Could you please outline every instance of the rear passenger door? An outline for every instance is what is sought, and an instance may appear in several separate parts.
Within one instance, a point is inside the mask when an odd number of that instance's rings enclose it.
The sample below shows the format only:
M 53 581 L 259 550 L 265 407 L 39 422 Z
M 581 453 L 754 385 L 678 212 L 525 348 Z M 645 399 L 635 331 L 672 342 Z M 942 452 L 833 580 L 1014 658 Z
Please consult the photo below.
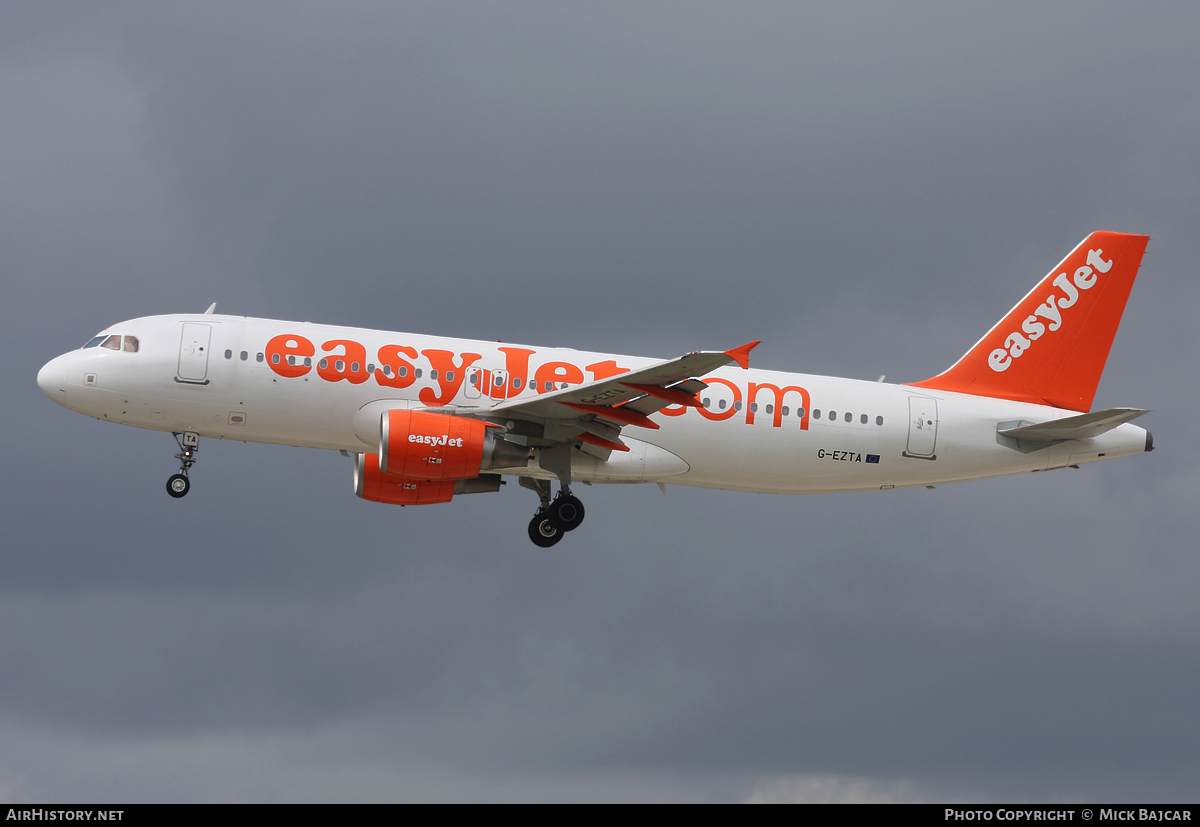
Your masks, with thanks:
M 935 459 L 938 418 L 936 400 L 932 398 L 914 396 L 909 399 L 910 413 L 906 456 L 922 458 Z

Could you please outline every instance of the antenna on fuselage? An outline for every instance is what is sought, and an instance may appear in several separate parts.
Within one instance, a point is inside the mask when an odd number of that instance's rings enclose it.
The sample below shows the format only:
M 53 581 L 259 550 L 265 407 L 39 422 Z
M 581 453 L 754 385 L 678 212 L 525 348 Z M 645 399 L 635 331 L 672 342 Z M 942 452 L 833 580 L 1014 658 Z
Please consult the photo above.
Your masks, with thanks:
M 211 315 L 214 313 L 217 303 L 213 302 L 204 313 L 203 315 Z

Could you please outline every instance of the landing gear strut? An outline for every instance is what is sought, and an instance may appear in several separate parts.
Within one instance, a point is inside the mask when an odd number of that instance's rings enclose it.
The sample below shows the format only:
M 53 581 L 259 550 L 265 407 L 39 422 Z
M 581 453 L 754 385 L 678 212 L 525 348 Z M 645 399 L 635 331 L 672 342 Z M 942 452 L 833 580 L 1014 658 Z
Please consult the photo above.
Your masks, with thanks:
M 171 476 L 167 481 L 166 488 L 169 495 L 174 498 L 181 498 L 187 494 L 190 489 L 190 481 L 188 475 L 191 466 L 197 461 L 198 446 L 199 436 L 194 432 L 172 433 L 181 451 L 174 456 L 181 461 L 180 472 Z
M 529 537 L 538 547 L 547 548 L 558 543 L 566 532 L 577 528 L 584 520 L 584 508 L 582 502 L 571 494 L 568 486 L 561 486 L 557 496 L 551 501 L 551 481 L 521 477 L 520 485 L 535 491 L 539 496 L 541 504 L 528 526 Z
M 563 442 L 538 450 L 538 462 L 541 469 L 558 477 L 559 489 L 557 496 L 551 501 L 551 484 L 549 480 L 520 477 L 519 484 L 536 492 L 540 500 L 540 506 L 530 523 L 528 532 L 531 540 L 540 547 L 550 547 L 559 542 L 565 533 L 578 527 L 584 519 L 584 508 L 582 502 L 571 494 L 571 453 L 573 446 L 571 442 Z
M 551 502 L 550 495 L 551 489 L 549 481 L 524 477 L 520 477 L 519 484 L 523 487 L 529 488 L 539 495 L 540 506 L 533 517 L 528 528 L 529 537 L 534 544 L 543 548 L 549 548 L 562 540 L 563 532 L 554 525 L 549 516 L 549 509 Z

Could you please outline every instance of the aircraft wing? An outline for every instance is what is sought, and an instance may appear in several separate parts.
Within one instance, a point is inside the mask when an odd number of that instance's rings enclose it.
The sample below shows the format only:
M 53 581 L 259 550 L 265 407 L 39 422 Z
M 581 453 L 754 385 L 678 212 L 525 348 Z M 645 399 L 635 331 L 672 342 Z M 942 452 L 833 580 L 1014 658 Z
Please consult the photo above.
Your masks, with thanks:
M 529 398 L 503 402 L 486 411 L 489 416 L 503 415 L 510 418 L 536 422 L 545 426 L 544 439 L 554 443 L 576 438 L 603 450 L 629 450 L 619 439 L 621 427 L 631 425 L 655 429 L 660 427 L 647 416 L 671 404 L 702 405 L 695 394 L 707 386 L 696 378 L 730 363 L 748 367 L 749 352 L 760 343 L 756 341 L 722 352 L 695 352 L 642 369 Z
M 756 341 L 735 349 L 723 352 L 695 352 L 645 368 L 562 390 L 541 394 L 532 398 L 511 400 L 492 407 L 492 412 L 540 418 L 559 418 L 576 416 L 568 406 L 575 405 L 613 407 L 621 406 L 636 398 L 654 394 L 654 389 L 666 389 L 686 379 L 701 376 L 732 362 L 748 364 L 748 352 L 760 342 Z M 656 411 L 670 404 L 687 404 L 683 398 L 668 393 L 656 400 L 663 402 L 651 410 Z M 680 390 L 689 396 L 700 388 L 690 391 Z
M 1130 408 L 1112 408 L 1037 424 L 1011 423 L 1000 423 L 997 430 L 1001 435 L 1029 442 L 1051 442 L 1064 440 L 1092 438 L 1115 428 L 1148 412 L 1147 410 Z

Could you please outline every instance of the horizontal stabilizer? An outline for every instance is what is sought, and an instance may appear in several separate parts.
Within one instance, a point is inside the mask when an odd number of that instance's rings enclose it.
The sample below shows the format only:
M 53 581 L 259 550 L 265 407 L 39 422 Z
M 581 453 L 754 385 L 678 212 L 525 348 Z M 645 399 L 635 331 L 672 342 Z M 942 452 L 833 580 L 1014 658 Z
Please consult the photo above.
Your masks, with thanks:
M 1056 441 L 1093 438 L 1132 420 L 1148 412 L 1147 410 L 1128 408 L 1114 408 L 1036 424 L 1013 423 L 1005 422 L 999 423 L 997 430 L 1000 435 L 1028 442 L 1052 442 Z

